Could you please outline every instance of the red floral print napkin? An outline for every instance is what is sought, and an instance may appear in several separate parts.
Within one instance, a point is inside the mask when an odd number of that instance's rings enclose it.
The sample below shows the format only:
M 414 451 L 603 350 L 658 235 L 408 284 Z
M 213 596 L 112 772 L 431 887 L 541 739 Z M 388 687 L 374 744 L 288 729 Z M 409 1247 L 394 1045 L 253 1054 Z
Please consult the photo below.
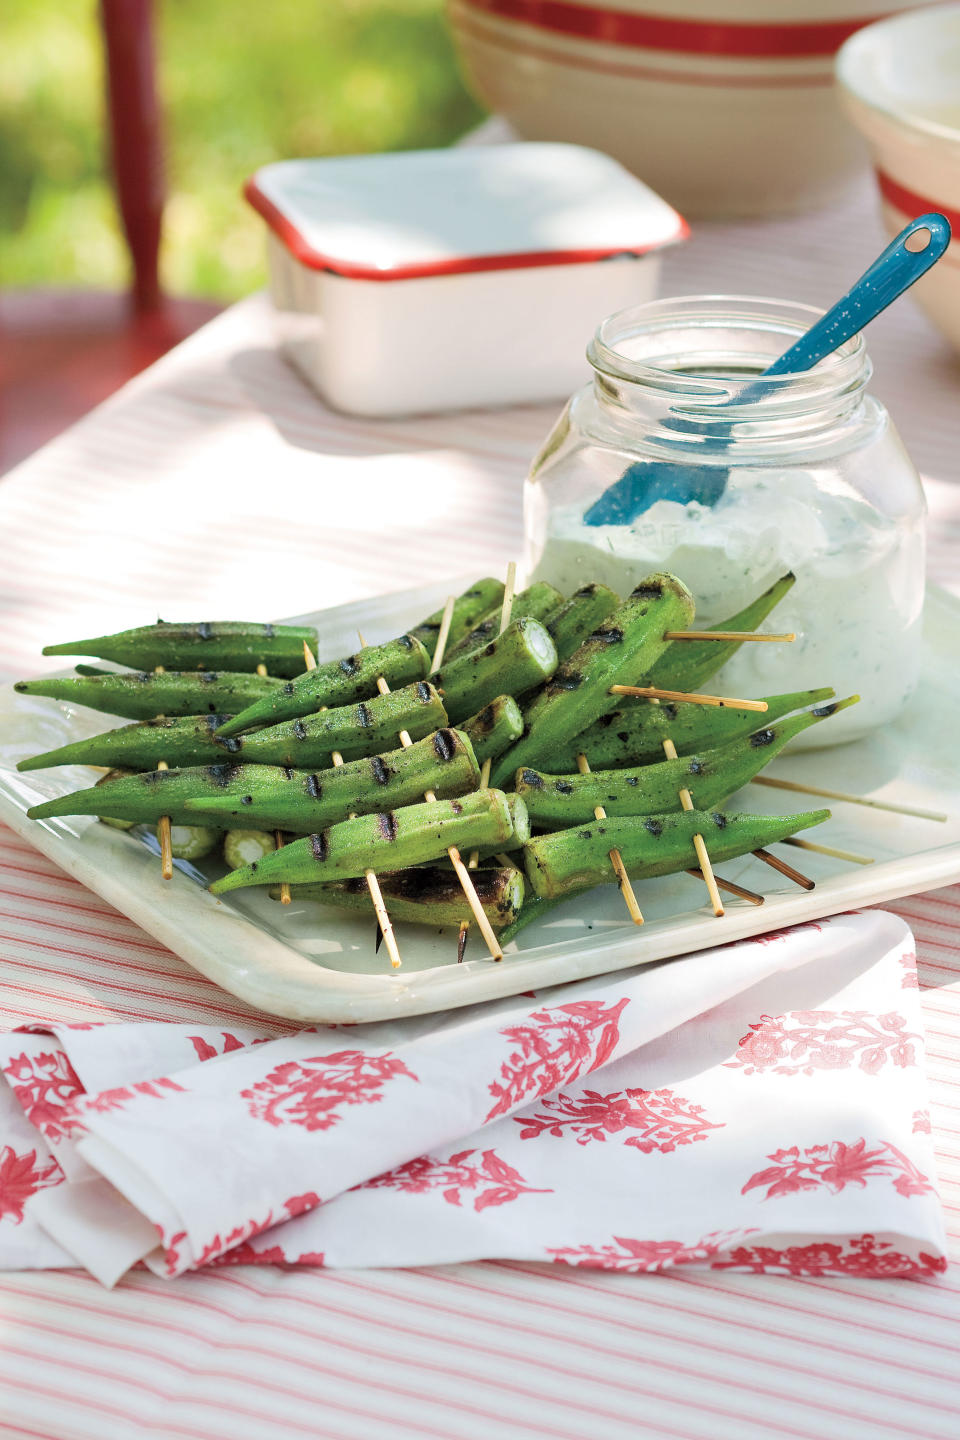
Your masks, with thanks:
M 141 1259 L 161 1276 L 228 1262 L 343 1266 L 408 1266 L 508 1257 L 644 1272 L 683 1262 L 785 1274 L 932 1275 L 945 1268 L 942 1216 L 935 1189 L 912 937 L 901 919 L 876 911 L 839 917 L 631 971 L 443 1015 L 362 1027 L 318 1027 L 276 1039 L 276 1030 L 172 1025 L 60 1026 L 0 1038 L 0 1267 L 84 1266 L 108 1285 Z

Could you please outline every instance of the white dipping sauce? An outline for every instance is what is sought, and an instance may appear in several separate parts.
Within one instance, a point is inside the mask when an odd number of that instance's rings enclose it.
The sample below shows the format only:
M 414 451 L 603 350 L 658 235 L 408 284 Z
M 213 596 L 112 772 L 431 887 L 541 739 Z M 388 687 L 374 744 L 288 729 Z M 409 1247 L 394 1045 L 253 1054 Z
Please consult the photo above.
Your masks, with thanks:
M 797 632 L 795 643 L 744 643 L 705 689 L 746 698 L 829 685 L 842 697 L 859 693 L 862 703 L 805 733 L 794 746 L 812 748 L 853 739 L 896 718 L 908 701 L 918 682 L 924 578 L 923 518 L 912 524 L 884 516 L 835 474 L 826 484 L 823 472 L 767 468 L 731 471 L 725 491 L 715 506 L 659 501 L 629 525 L 586 526 L 583 502 L 550 510 L 542 551 L 529 557 L 533 580 L 548 580 L 567 595 L 588 580 L 602 581 L 623 597 L 649 572 L 662 569 L 679 575 L 695 596 L 697 628 L 719 627 L 787 571 L 794 571 L 796 583 L 760 628 L 772 632 Z

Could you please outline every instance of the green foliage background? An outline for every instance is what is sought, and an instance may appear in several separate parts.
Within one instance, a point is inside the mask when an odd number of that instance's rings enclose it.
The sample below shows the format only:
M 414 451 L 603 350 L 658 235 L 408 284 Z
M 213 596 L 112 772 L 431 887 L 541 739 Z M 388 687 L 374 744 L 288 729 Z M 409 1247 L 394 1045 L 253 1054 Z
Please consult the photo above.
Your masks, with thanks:
M 240 186 L 254 168 L 278 158 L 446 145 L 475 123 L 481 113 L 461 85 L 440 0 L 157 0 L 159 75 L 164 100 L 169 199 L 165 218 L 164 283 L 171 292 L 232 299 L 262 282 L 262 224 L 240 198 Z M 0 52 L 0 279 L 4 285 L 124 286 L 127 268 L 104 161 L 102 50 L 94 0 L 4 0 Z

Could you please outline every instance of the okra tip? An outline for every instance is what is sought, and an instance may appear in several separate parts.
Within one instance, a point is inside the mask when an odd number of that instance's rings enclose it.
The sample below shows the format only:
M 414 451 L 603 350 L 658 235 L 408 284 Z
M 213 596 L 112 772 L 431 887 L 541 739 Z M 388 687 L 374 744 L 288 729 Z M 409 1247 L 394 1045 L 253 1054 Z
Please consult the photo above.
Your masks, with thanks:
M 267 701 L 255 703 L 231 718 L 227 718 L 224 722 L 214 733 L 216 738 L 221 739 L 230 738 L 262 723 L 267 724 L 275 719 L 271 704 Z
M 101 644 L 102 640 L 109 637 L 100 637 L 96 639 L 89 638 L 72 642 L 67 642 L 43 647 L 41 654 L 48 656 L 87 654 L 96 654 L 96 647 Z

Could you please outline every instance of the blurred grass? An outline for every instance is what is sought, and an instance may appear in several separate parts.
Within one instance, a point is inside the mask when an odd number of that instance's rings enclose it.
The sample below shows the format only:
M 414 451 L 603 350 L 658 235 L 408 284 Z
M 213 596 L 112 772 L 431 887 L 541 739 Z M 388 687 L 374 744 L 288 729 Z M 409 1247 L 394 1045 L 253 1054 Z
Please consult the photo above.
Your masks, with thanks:
M 265 5 L 224 0 L 157 0 L 159 75 L 165 109 L 168 192 L 162 278 L 170 292 L 232 299 L 262 283 L 262 224 L 238 194 L 243 181 L 256 167 L 278 158 L 438 146 L 450 143 L 481 115 L 461 84 L 443 20 L 443 0 L 269 0 Z M 128 267 L 106 171 L 100 37 L 94 0 L 2 0 L 4 45 L 0 46 L 0 275 L 5 286 L 47 285 L 124 287 Z

